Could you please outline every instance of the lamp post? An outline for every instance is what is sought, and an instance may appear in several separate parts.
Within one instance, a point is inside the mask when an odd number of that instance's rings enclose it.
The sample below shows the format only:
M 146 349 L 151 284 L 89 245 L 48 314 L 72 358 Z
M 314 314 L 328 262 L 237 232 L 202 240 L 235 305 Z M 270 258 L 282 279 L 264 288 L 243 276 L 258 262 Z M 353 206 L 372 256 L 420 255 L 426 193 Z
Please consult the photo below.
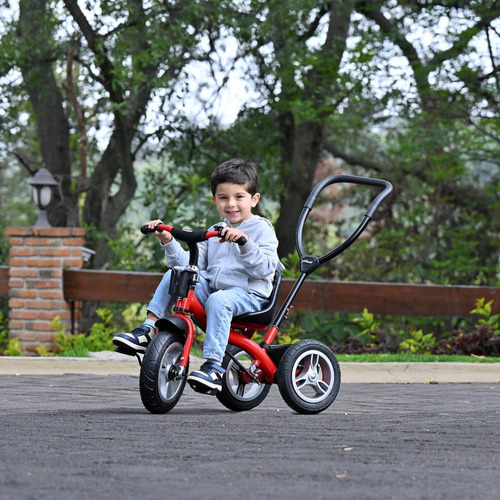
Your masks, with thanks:
M 33 187 L 33 199 L 35 203 L 40 209 L 40 213 L 37 221 L 33 227 L 44 228 L 51 226 L 47 219 L 46 210 L 52 201 L 54 189 L 58 184 L 48 169 L 44 167 L 37 171 L 33 177 L 29 182 Z

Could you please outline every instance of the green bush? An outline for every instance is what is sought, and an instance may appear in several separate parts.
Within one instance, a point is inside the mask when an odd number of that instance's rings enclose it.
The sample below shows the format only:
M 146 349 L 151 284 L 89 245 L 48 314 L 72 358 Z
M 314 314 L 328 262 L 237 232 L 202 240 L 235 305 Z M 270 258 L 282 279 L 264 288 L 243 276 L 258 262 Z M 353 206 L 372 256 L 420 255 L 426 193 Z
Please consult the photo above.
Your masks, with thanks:
M 436 344 L 436 340 L 433 333 L 424 334 L 422 329 L 410 331 L 410 336 L 399 344 L 400 348 L 413 354 L 430 354 L 432 350 Z
M 8 338 L 9 331 L 8 327 L 8 323 L 7 319 L 1 311 L 0 312 L 0 353 L 3 353 L 6 348 L 7 348 L 9 339 Z
M 101 308 L 96 311 L 97 315 L 101 318 L 102 322 L 93 324 L 88 335 L 82 334 L 66 334 L 64 325 L 61 322 L 58 315 L 50 325 L 58 331 L 54 336 L 58 348 L 58 356 L 67 357 L 88 357 L 90 352 L 95 352 L 105 350 L 113 350 L 114 348 L 112 341 L 113 334 L 115 330 L 111 324 L 113 317 L 113 312 L 105 308 Z M 46 354 L 44 351 L 39 349 L 40 356 Z
M 389 353 L 429 354 L 454 355 L 500 356 L 500 327 L 498 314 L 493 314 L 492 301 L 486 303 L 484 298 L 476 299 L 476 307 L 470 312 L 482 316 L 474 326 L 470 324 L 466 331 L 456 330 L 438 338 L 434 333 L 424 333 L 423 328 L 416 328 L 410 324 L 408 329 L 388 333 L 380 328 L 380 322 L 376 321 L 374 316 L 365 309 L 362 316 L 351 318 L 352 323 L 358 324 L 362 328 L 357 334 L 351 335 L 344 341 L 329 344 L 335 352 L 340 354 Z

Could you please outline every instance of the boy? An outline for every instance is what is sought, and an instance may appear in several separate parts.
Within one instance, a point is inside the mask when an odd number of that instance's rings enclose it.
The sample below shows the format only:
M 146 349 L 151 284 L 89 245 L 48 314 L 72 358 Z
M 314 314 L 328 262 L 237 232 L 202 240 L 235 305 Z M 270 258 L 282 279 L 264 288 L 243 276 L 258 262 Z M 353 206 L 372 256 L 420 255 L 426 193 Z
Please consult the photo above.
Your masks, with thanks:
M 210 178 L 212 198 L 227 227 L 223 229 L 221 239 L 213 238 L 198 244 L 200 279 L 195 288 L 195 296 L 205 308 L 207 316 L 207 325 L 203 353 L 205 360 L 199 371 L 190 372 L 187 381 L 195 385 L 218 391 L 222 389 L 222 376 L 225 371 L 221 365 L 228 340 L 232 317 L 260 310 L 266 305 L 272 289 L 272 283 L 275 272 L 283 269 L 277 254 L 278 241 L 271 223 L 266 219 L 251 213 L 259 201 L 257 170 L 255 164 L 246 162 L 238 157 L 218 165 Z M 147 319 L 130 333 L 119 333 L 113 339 L 114 344 L 131 353 L 144 353 L 155 332 L 155 322 L 160 318 L 167 316 L 175 301 L 168 292 L 171 273 L 169 270 L 164 276 L 148 306 Z M 170 267 L 188 265 L 188 254 L 169 232 L 154 232 L 165 250 L 166 258 Z M 162 221 L 154 219 L 147 224 L 152 229 Z M 243 235 L 247 242 L 242 246 L 235 243 Z

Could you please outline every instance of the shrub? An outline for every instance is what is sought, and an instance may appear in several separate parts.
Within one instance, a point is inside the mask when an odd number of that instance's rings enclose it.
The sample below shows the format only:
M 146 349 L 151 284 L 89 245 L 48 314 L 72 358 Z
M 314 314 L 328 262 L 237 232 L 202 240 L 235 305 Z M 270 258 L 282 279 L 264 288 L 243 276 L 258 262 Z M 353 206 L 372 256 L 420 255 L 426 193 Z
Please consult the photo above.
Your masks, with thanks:
M 500 356 L 500 326 L 498 314 L 492 315 L 492 308 L 493 300 L 486 303 L 484 298 L 476 299 L 476 306 L 471 313 L 481 316 L 474 331 L 468 333 L 458 332 L 450 338 L 442 341 L 433 349 L 433 353 L 438 354 L 454 354 L 484 356 Z
M 443 340 L 432 349 L 432 354 L 450 354 L 465 355 L 488 356 L 500 356 L 500 335 L 495 334 L 492 328 L 486 325 L 482 325 L 474 331 L 469 333 L 459 332 L 451 338 Z
M 104 350 L 112 350 L 114 347 L 112 343 L 112 337 L 114 330 L 111 324 L 113 318 L 113 314 L 109 309 L 99 308 L 96 312 L 103 322 L 99 323 L 94 323 L 91 328 L 89 335 L 79 334 L 66 334 L 64 325 L 60 322 L 60 318 L 57 316 L 50 325 L 59 332 L 53 336 L 58 346 L 58 355 L 65 357 L 88 357 L 90 352 L 94 352 Z M 39 350 L 40 355 L 47 355 L 44 351 Z
M 403 350 L 405 350 L 413 354 L 430 354 L 433 348 L 436 344 L 436 340 L 433 333 L 424 334 L 422 329 L 417 330 L 410 330 L 410 337 L 401 342 L 398 346 Z

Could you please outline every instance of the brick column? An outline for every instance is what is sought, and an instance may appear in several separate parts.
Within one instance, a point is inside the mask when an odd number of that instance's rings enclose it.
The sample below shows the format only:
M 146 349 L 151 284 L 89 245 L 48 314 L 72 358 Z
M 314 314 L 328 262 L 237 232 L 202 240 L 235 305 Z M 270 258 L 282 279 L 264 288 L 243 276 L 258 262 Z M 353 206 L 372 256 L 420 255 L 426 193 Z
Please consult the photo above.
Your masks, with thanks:
M 19 343 L 26 354 L 36 354 L 37 347 L 44 345 L 49 352 L 54 350 L 53 334 L 57 332 L 49 325 L 55 317 L 59 316 L 66 329 L 67 334 L 71 332 L 72 305 L 64 300 L 63 287 L 63 268 L 81 268 L 83 263 L 82 254 L 86 231 L 82 228 L 44 228 L 10 227 L 4 230 L 10 241 L 9 282 L 9 320 L 10 338 L 19 338 Z M 76 321 L 80 316 L 80 304 L 78 304 L 74 312 Z

